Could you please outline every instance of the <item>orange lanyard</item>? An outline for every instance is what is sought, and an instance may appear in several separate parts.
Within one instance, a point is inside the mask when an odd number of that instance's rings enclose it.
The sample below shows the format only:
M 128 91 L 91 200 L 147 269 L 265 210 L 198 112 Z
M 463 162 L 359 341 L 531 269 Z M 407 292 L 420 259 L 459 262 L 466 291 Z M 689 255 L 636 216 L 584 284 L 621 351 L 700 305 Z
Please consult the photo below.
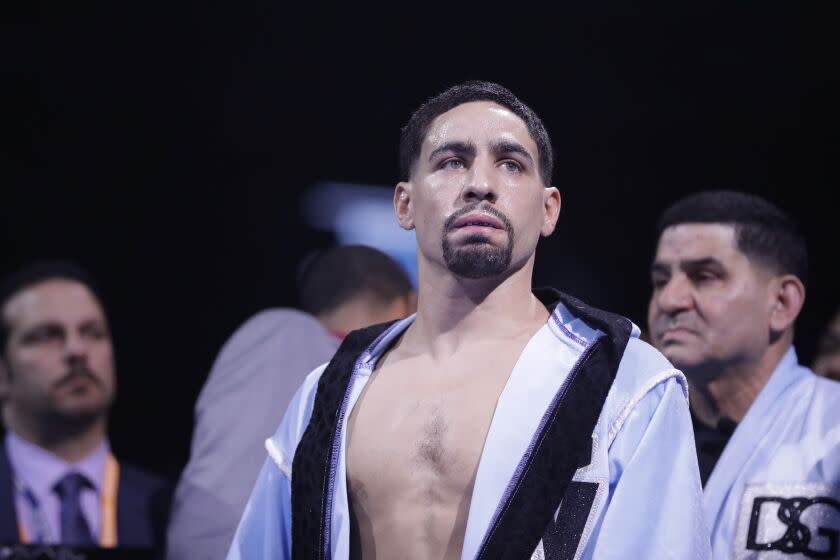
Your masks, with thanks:
M 117 546 L 117 500 L 119 481 L 119 464 L 113 455 L 109 453 L 106 460 L 101 499 L 101 523 L 99 543 L 102 548 L 112 548 Z M 18 521 L 18 530 L 21 543 L 29 543 L 30 541 L 22 523 Z M 37 516 L 41 517 L 41 524 L 45 524 L 40 507 L 37 503 L 30 503 L 36 511 Z

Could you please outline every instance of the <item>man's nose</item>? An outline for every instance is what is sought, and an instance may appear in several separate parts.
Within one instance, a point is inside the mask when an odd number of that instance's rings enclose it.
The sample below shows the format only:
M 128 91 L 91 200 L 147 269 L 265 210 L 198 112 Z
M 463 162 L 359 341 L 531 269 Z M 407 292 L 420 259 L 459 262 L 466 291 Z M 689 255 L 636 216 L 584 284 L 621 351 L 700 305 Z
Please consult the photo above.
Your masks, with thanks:
M 690 286 L 687 278 L 683 275 L 676 275 L 671 278 L 662 286 L 657 289 L 655 296 L 657 305 L 661 311 L 668 313 L 672 313 L 684 310 L 691 307 L 692 297 Z
M 88 341 L 82 336 L 76 333 L 71 333 L 66 337 L 65 344 L 65 358 L 68 364 L 86 364 L 88 359 L 89 345 Z
M 492 166 L 488 162 L 484 162 L 477 159 L 468 171 L 466 178 L 466 182 L 464 186 L 463 195 L 465 202 L 476 202 L 487 201 L 492 203 L 496 201 L 498 194 Z

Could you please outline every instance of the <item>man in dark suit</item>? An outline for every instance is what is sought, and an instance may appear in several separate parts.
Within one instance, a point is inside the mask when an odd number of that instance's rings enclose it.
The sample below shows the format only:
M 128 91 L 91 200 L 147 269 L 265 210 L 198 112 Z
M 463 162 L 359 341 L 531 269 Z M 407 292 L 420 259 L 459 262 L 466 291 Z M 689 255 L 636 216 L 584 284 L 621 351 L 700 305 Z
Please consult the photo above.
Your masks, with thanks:
M 0 452 L 0 544 L 21 543 L 56 544 L 84 547 L 162 548 L 171 496 L 171 485 L 153 475 L 118 461 L 111 453 L 107 435 L 108 414 L 116 389 L 113 349 L 106 314 L 94 283 L 84 271 L 70 262 L 42 262 L 27 267 L 8 278 L 0 290 L 0 408 L 6 432 Z

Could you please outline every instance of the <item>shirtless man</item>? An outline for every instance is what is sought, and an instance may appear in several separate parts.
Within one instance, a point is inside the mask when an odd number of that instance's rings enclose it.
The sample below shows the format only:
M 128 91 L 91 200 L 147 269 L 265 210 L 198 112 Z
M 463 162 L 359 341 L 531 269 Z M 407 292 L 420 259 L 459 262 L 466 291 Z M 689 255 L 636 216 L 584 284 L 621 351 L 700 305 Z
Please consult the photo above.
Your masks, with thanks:
M 520 558 L 589 557 L 608 558 L 704 558 L 708 552 L 700 509 L 700 485 L 683 377 L 657 352 L 638 339 L 638 330 L 626 319 L 591 308 L 558 292 L 531 293 L 536 242 L 553 232 L 560 210 L 560 194 L 551 184 L 552 154 L 549 137 L 538 116 L 505 88 L 493 83 L 470 82 L 449 89 L 420 107 L 404 130 L 401 145 L 402 180 L 394 191 L 395 216 L 403 229 L 416 229 L 419 265 L 418 313 L 414 317 L 350 334 L 332 361 L 307 377 L 274 437 L 267 441 L 268 457 L 238 531 L 228 558 Z

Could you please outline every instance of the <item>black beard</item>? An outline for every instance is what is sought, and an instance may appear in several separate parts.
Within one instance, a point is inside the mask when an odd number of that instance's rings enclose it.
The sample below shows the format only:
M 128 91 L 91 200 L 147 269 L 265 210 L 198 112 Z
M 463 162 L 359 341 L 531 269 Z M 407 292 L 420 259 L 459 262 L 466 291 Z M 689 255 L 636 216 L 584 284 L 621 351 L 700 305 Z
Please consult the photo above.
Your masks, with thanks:
M 442 240 L 442 250 L 444 261 L 448 269 L 457 276 L 472 279 L 487 278 L 497 276 L 503 273 L 509 268 L 512 258 L 512 250 L 514 242 L 514 234 L 512 226 L 508 218 L 491 207 L 483 206 L 481 210 L 501 220 L 504 225 L 508 238 L 506 246 L 502 248 L 492 245 L 487 237 L 481 234 L 473 234 L 466 238 L 461 247 L 455 248 L 451 244 L 447 235 L 456 219 L 478 209 L 479 205 L 472 205 L 462 209 L 451 216 L 446 220 Z

